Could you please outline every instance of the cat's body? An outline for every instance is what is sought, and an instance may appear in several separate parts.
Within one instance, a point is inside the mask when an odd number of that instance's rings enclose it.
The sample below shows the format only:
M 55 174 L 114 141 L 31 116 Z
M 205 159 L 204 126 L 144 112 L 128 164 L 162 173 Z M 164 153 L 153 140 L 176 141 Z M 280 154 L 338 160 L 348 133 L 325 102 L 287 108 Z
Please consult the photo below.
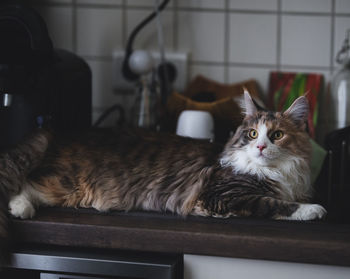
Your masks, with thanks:
M 307 220 L 320 218 L 326 214 L 324 208 L 315 204 L 305 204 L 311 197 L 310 173 L 309 166 L 311 146 L 304 125 L 308 105 L 304 97 L 299 98 L 285 113 L 274 113 L 257 110 L 247 92 L 245 96 L 246 117 L 234 136 L 223 149 L 211 143 L 169 135 L 119 132 L 115 134 L 106 134 L 105 131 L 93 132 L 73 139 L 53 137 L 44 131 L 39 132 L 17 148 L 0 157 L 0 204 L 2 208 L 0 212 L 0 236 L 6 235 L 6 218 L 4 212 L 8 201 L 10 213 L 17 217 L 26 218 L 34 216 L 36 206 L 93 207 L 100 211 L 115 210 L 135 210 L 170 211 L 184 216 L 189 214 L 220 217 L 239 216 L 252 216 L 279 219 Z
M 202 179 L 208 179 L 208 174 L 217 160 L 219 148 L 209 143 L 158 133 L 153 133 L 129 130 L 116 132 L 109 130 L 93 130 L 81 135 L 65 137 L 57 137 L 52 139 L 40 167 L 34 170 L 27 176 L 28 182 L 21 194 L 10 201 L 10 212 L 17 217 L 25 218 L 32 217 L 34 208 L 21 212 L 16 213 L 16 202 L 17 198 L 29 199 L 34 206 L 42 204 L 44 205 L 74 207 L 92 207 L 100 211 L 117 210 L 133 210 L 138 209 L 160 211 L 169 211 L 184 215 L 189 214 L 199 191 L 199 187 L 203 184 Z

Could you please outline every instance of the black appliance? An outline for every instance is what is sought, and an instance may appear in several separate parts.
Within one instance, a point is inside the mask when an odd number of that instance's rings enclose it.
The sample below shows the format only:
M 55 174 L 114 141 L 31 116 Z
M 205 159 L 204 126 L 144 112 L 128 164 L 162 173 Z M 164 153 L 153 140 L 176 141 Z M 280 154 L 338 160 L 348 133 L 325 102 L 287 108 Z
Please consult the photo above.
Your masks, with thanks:
M 0 5 L 0 34 L 1 38 L 0 51 L 0 150 L 13 146 L 17 143 L 27 134 L 38 126 L 47 125 L 54 130 L 63 131 L 63 132 L 88 128 L 91 124 L 91 70 L 85 61 L 76 55 L 68 51 L 55 49 L 49 36 L 45 22 L 33 8 L 24 5 L 4 3 Z
M 350 126 L 343 128 L 334 130 L 327 134 L 325 138 L 325 148 L 327 151 L 327 156 L 324 162 L 323 167 L 315 184 L 316 190 L 315 192 L 317 200 L 315 202 L 320 203 L 325 206 L 328 212 L 327 219 L 338 223 L 350 223 L 350 218 L 349 214 L 350 210 L 350 205 L 349 201 L 350 191 Z
M 137 251 L 131 251 L 100 249 L 91 249 L 50 246 L 29 246 L 21 244 L 21 247 L 14 248 L 11 258 L 11 264 L 5 266 L 0 272 L 1 279 L 23 278 L 34 279 L 88 279 L 146 279 L 183 279 L 183 256 L 180 254 L 165 254 Z

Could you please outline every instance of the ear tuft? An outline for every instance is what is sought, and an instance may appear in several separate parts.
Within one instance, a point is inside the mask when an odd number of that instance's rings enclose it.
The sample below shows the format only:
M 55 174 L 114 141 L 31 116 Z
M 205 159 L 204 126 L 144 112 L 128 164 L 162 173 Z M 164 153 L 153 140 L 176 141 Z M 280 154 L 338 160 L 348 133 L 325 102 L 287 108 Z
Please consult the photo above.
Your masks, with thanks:
M 304 96 L 300 96 L 302 97 L 297 98 L 292 104 L 283 114 L 288 116 L 289 117 L 298 125 L 304 124 L 307 120 L 309 111 L 309 104 L 307 98 Z
M 254 115 L 257 111 L 257 109 L 248 91 L 245 87 L 243 87 L 244 91 L 244 97 L 243 97 L 241 102 L 240 103 L 241 107 L 243 111 L 246 116 L 250 116 Z

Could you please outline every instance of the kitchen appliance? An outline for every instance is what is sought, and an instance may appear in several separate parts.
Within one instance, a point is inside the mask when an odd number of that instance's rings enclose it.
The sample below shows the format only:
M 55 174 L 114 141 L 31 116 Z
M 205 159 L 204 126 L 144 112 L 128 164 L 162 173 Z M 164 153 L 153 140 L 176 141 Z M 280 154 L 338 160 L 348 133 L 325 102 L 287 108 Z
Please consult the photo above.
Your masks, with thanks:
M 0 5 L 0 32 L 1 36 L 0 53 L 0 150 L 5 149 L 18 143 L 27 134 L 37 127 L 45 125 L 59 131 L 66 131 L 84 129 L 91 125 L 91 72 L 85 61 L 69 51 L 54 49 L 44 21 L 36 11 L 30 7 L 18 4 L 6 3 Z

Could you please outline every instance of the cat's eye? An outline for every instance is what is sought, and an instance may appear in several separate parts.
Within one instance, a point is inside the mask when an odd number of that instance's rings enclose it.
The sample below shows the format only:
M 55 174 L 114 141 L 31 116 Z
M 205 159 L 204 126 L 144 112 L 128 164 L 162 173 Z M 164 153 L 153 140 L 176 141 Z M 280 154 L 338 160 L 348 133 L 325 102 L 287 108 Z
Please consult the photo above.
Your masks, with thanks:
M 258 133 L 257 130 L 253 129 L 251 130 L 250 130 L 248 134 L 250 138 L 255 139 L 258 137 Z
M 274 140 L 278 140 L 281 139 L 284 135 L 284 133 L 282 131 L 278 130 L 279 131 L 275 131 L 272 136 L 272 137 Z

